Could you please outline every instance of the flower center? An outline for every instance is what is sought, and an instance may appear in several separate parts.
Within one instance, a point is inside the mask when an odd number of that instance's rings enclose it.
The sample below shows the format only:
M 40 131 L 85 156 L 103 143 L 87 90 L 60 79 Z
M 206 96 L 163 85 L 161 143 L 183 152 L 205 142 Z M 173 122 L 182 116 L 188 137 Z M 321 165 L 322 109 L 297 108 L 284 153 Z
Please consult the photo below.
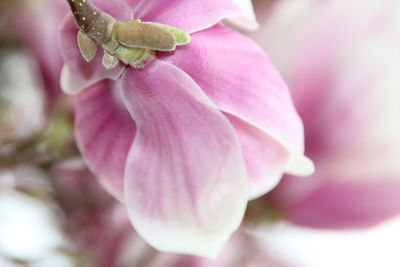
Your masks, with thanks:
M 77 38 L 78 44 L 81 54 L 85 60 L 89 62 L 93 60 L 96 54 L 97 49 L 97 45 L 101 45 L 104 50 L 103 65 L 107 69 L 115 67 L 120 61 L 135 68 L 142 68 L 154 58 L 154 51 L 174 51 L 176 46 L 188 44 L 190 41 L 190 36 L 183 31 L 163 24 L 151 22 L 143 22 L 139 20 L 135 20 L 127 22 L 121 22 L 96 8 L 89 0 L 67 0 L 71 8 L 76 23 L 80 29 Z

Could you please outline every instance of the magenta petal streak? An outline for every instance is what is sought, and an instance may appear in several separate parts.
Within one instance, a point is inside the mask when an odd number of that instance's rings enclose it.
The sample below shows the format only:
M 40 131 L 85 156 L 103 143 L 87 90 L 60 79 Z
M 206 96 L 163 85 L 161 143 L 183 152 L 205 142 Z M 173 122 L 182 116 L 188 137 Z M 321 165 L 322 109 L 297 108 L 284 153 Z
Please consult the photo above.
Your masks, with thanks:
M 134 143 L 128 157 L 125 175 L 125 194 L 127 208 L 135 229 L 153 246 L 163 251 L 189 253 L 201 256 L 213 256 L 241 222 L 247 201 L 246 172 L 238 140 L 230 123 L 216 107 L 209 101 L 200 88 L 186 73 L 169 63 L 157 60 L 152 65 L 140 70 L 129 69 L 124 74 L 122 84 L 124 100 L 129 111 L 137 124 L 137 131 Z

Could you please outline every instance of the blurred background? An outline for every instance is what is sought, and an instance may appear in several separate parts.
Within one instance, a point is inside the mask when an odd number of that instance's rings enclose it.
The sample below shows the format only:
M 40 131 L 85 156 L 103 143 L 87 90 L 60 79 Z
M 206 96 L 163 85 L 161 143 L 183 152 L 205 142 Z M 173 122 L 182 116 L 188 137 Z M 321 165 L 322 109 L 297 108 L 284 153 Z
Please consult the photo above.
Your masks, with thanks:
M 145 266 L 291 266 L 296 267 L 371 266 L 400 267 L 398 248 L 400 233 L 400 0 L 254 0 L 253 5 L 260 28 L 256 32 L 245 33 L 264 49 L 281 73 L 290 88 L 294 102 L 305 126 L 306 155 L 314 161 L 317 170 L 313 176 L 305 178 L 285 176 L 277 188 L 267 195 L 250 203 L 242 227 L 231 239 L 215 261 L 188 256 L 160 253 L 148 246 L 133 230 L 122 207 L 99 186 L 81 158 L 73 137 L 73 99 L 62 94 L 58 83 L 63 62 L 58 47 L 58 28 L 67 10 L 66 2 L 59 0 L 0 0 L 0 266 L 102 266 L 106 267 Z

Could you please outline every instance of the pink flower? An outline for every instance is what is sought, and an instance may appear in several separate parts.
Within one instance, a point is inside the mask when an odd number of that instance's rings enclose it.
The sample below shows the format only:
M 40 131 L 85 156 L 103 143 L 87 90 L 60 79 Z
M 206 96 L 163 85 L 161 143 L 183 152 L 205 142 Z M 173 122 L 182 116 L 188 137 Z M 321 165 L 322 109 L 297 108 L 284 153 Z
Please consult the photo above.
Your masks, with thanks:
M 179 47 L 175 52 L 159 52 L 154 60 L 144 68 L 133 69 L 120 63 L 114 68 L 106 70 L 101 63 L 102 52 L 99 48 L 94 60 L 88 64 L 81 56 L 76 43 L 78 29 L 70 16 L 62 25 L 60 44 L 65 63 L 62 76 L 62 87 L 67 92 L 80 92 L 76 97 L 75 112 L 76 116 L 75 133 L 79 148 L 89 167 L 108 191 L 125 204 L 131 221 L 138 233 L 150 244 L 159 250 L 213 257 L 241 222 L 248 199 L 262 195 L 273 188 L 279 180 L 283 172 L 306 175 L 312 171 L 312 163 L 303 156 L 303 134 L 302 124 L 293 106 L 286 86 L 261 49 L 251 40 L 218 24 L 220 20 L 228 16 L 242 14 L 240 9 L 229 0 L 196 2 L 188 0 L 164 1 L 159 0 L 143 1 L 111 1 L 99 0 L 94 2 L 97 7 L 121 21 L 129 21 L 133 18 L 166 24 L 183 30 L 191 34 L 191 44 Z
M 385 0 L 354 1 L 338 0 L 336 1 L 308 1 L 308 6 L 300 5 L 294 1 L 281 1 L 275 14 L 267 22 L 263 35 L 258 36 L 259 40 L 264 43 L 267 50 L 275 52 L 272 57 L 279 63 L 290 86 L 293 90 L 294 100 L 305 125 L 306 153 L 316 164 L 316 172 L 312 177 L 300 181 L 288 176 L 274 193 L 272 200 L 288 220 L 306 226 L 340 229 L 366 227 L 371 226 L 400 213 L 400 138 L 400 89 L 400 62 L 398 26 L 400 22 L 400 5 L 399 1 Z M 275 34 L 282 28 L 287 29 L 297 42 L 291 42 L 290 47 L 279 45 L 288 41 L 286 36 Z

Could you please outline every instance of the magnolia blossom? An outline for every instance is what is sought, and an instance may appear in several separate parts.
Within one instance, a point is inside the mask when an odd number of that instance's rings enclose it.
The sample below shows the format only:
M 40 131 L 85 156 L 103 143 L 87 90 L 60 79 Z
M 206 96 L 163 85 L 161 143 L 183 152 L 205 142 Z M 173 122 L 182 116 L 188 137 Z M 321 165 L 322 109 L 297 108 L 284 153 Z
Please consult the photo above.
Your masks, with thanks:
M 305 124 L 306 154 L 316 163 L 316 173 L 311 177 L 300 181 L 288 176 L 273 194 L 272 201 L 286 218 L 301 225 L 341 229 L 365 227 L 373 225 L 400 213 L 400 138 L 400 58 L 398 25 L 400 25 L 400 2 L 393 0 L 367 0 L 306 1 L 288 0 L 279 2 L 273 15 L 267 18 L 264 29 L 257 38 L 272 55 L 273 59 L 278 63 L 293 91 L 294 101 Z M 289 31 L 291 40 L 286 39 Z M 281 46 L 289 41 L 291 45 Z
M 98 0 L 93 2 L 97 7 L 120 21 L 137 19 L 165 24 L 190 33 L 191 43 L 177 48 L 175 52 L 157 52 L 156 57 L 143 68 L 134 68 L 118 63 L 115 68 L 105 69 L 102 64 L 103 49 L 98 49 L 95 58 L 89 63 L 82 58 L 77 43 L 78 28 L 70 15 L 62 24 L 60 37 L 61 51 L 65 61 L 61 83 L 65 92 L 77 94 L 75 106 L 75 134 L 79 148 L 89 167 L 106 189 L 125 205 L 134 228 L 148 243 L 160 250 L 206 256 L 214 256 L 241 222 L 248 199 L 257 197 L 271 190 L 277 183 L 284 172 L 300 175 L 306 175 L 313 171 L 313 165 L 303 154 L 303 131 L 302 124 L 293 106 L 286 86 L 261 49 L 251 40 L 218 24 L 225 17 L 243 15 L 241 9 L 229 0 L 199 2 L 190 0 L 164 1 L 159 0 L 143 1 L 114 1 Z

